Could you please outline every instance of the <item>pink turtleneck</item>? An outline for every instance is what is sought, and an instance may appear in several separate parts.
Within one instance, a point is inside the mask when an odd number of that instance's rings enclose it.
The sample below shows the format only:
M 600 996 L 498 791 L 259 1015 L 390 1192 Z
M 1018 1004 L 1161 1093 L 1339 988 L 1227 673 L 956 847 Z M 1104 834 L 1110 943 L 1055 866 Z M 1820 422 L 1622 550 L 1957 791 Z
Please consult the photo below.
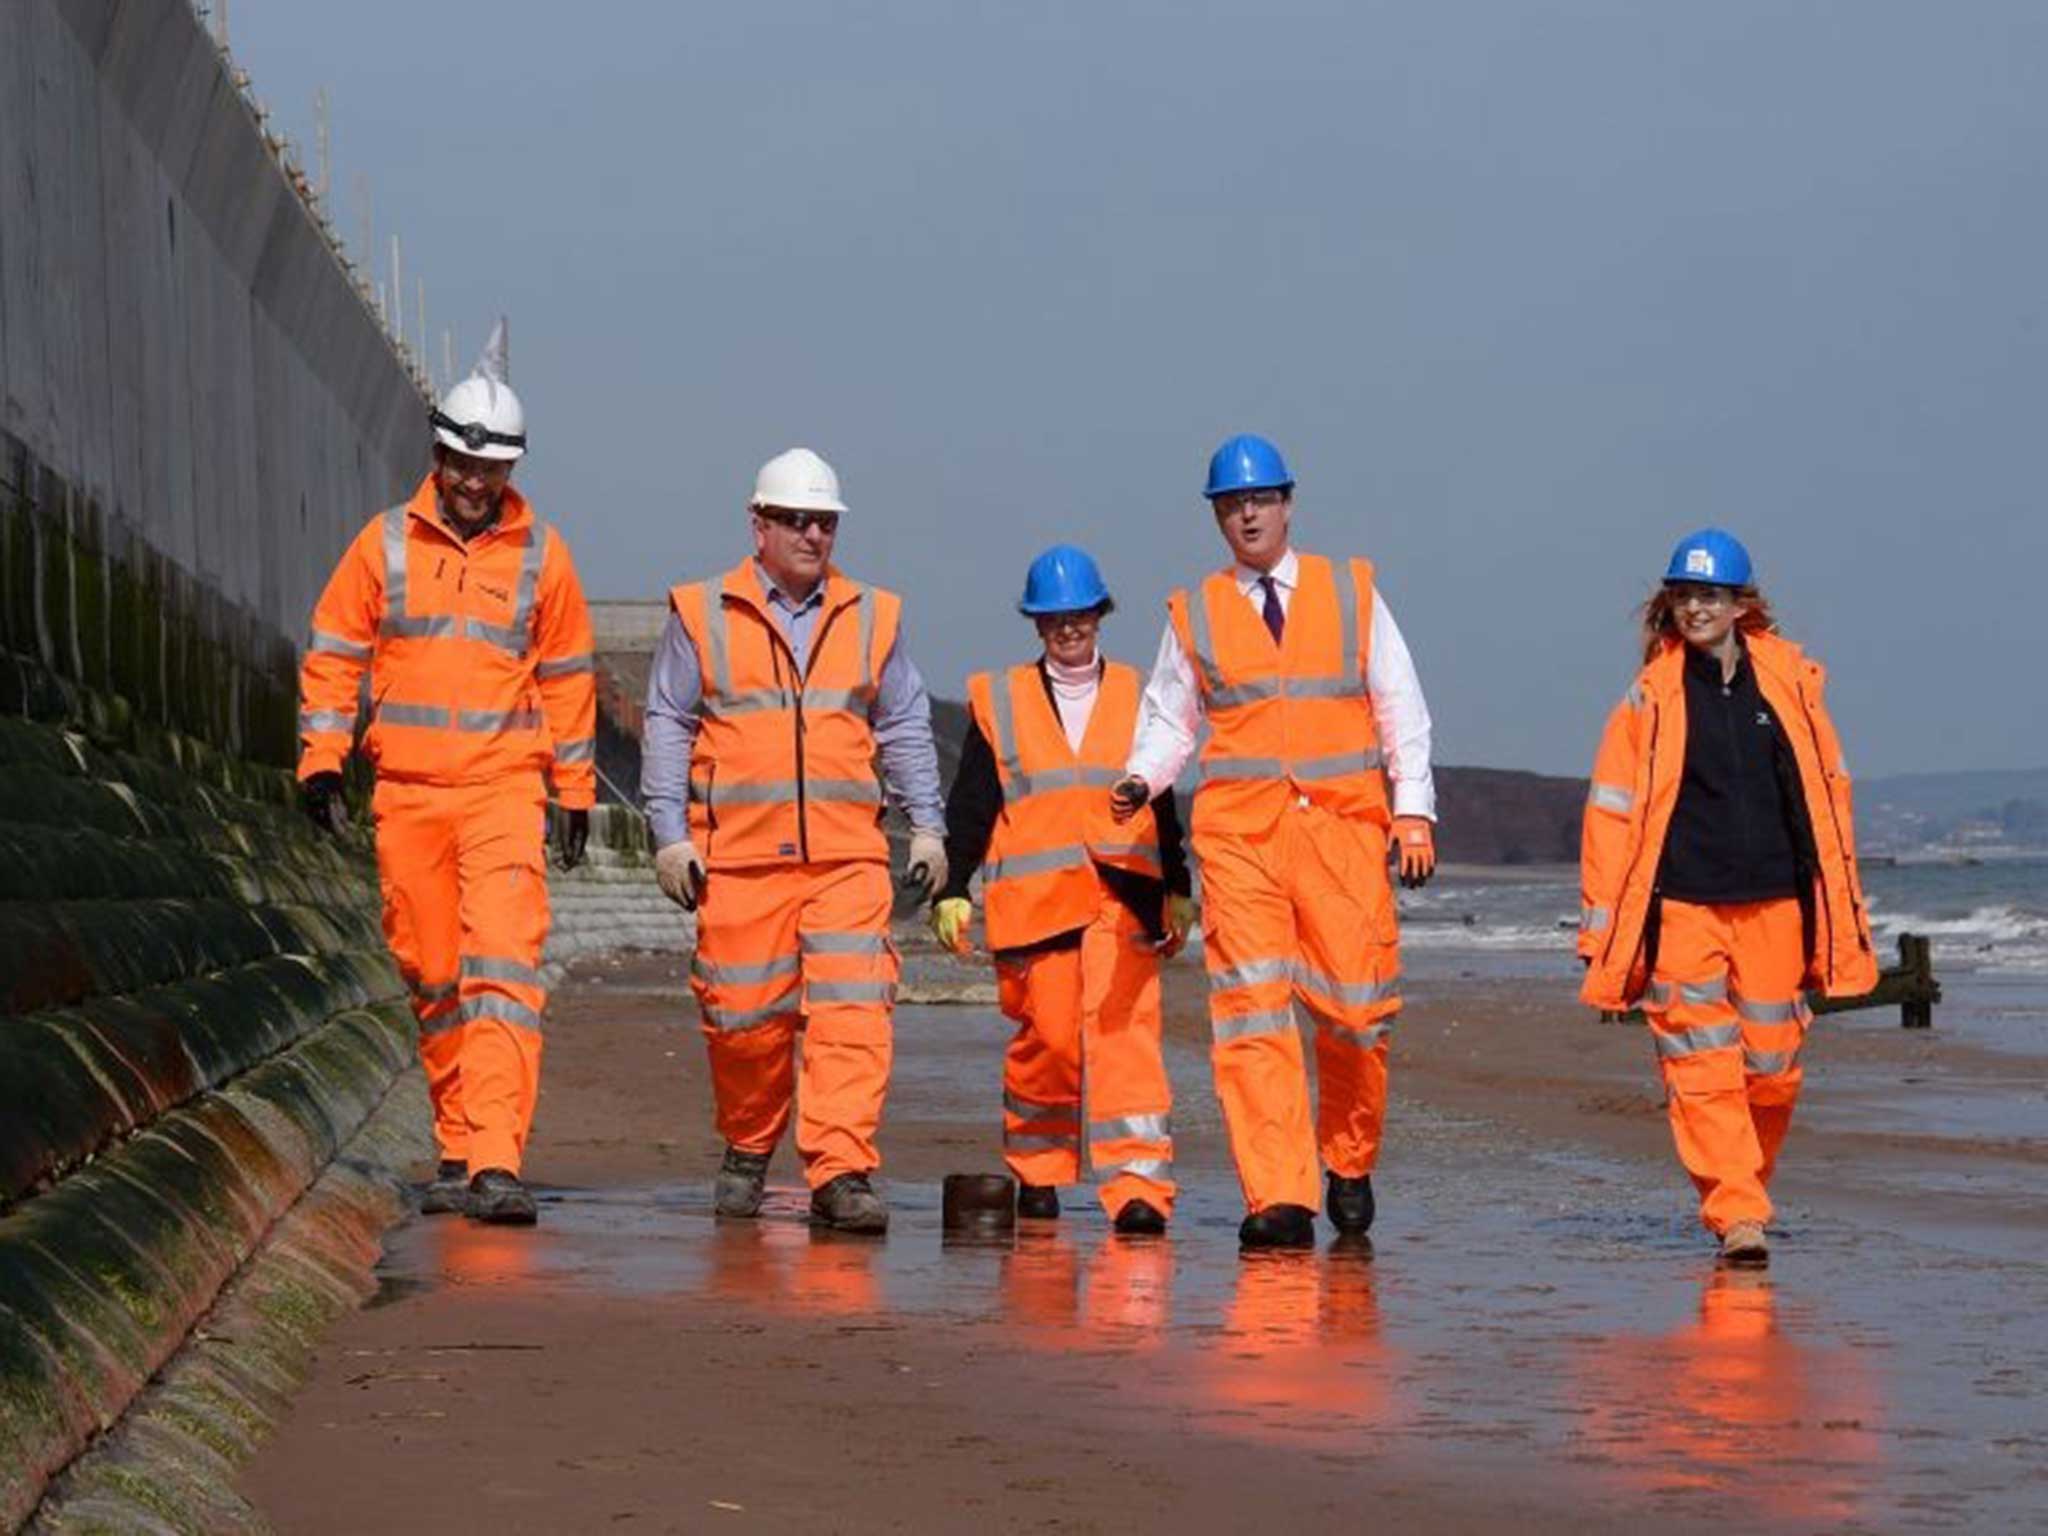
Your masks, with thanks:
M 1101 667 L 1099 653 L 1080 667 L 1066 667 L 1046 655 L 1043 663 L 1062 726 L 1072 749 L 1078 753 L 1084 738 L 1098 690 Z

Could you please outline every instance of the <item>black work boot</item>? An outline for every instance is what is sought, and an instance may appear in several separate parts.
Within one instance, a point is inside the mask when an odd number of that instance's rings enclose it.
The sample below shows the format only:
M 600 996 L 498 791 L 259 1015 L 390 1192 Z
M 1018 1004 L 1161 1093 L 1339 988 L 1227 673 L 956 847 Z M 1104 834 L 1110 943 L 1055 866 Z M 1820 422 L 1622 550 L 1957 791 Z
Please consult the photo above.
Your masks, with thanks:
M 1366 1233 L 1373 1223 L 1376 1207 L 1369 1174 L 1349 1179 L 1333 1172 L 1326 1174 L 1326 1212 L 1339 1234 L 1354 1236 Z
M 835 1177 L 812 1192 L 811 1216 L 812 1222 L 842 1232 L 878 1235 L 886 1232 L 889 1218 L 886 1204 L 873 1189 L 865 1172 L 849 1172 Z
M 1022 1218 L 1049 1220 L 1057 1218 L 1061 1212 L 1056 1186 L 1038 1185 L 1020 1182 L 1017 1203 L 1017 1215 Z
M 461 1213 L 466 1210 L 468 1194 L 468 1174 L 466 1161 L 444 1159 L 439 1162 L 435 1175 L 422 1192 L 420 1210 L 422 1215 Z
M 1118 1234 L 1133 1235 L 1162 1235 L 1167 1229 L 1167 1217 L 1149 1202 L 1141 1198 L 1134 1198 L 1124 1203 L 1114 1217 L 1113 1228 Z
M 1313 1212 L 1305 1207 L 1289 1204 L 1278 1204 L 1247 1215 L 1239 1229 L 1241 1249 L 1313 1249 L 1315 1242 Z
M 728 1145 L 714 1183 L 714 1212 L 718 1217 L 749 1218 L 757 1215 L 763 1203 L 766 1175 L 771 1154 L 746 1152 Z
M 532 1225 L 537 1221 L 537 1207 L 533 1196 L 517 1175 L 503 1169 L 490 1168 L 479 1171 L 469 1182 L 466 1213 L 470 1218 L 491 1224 Z

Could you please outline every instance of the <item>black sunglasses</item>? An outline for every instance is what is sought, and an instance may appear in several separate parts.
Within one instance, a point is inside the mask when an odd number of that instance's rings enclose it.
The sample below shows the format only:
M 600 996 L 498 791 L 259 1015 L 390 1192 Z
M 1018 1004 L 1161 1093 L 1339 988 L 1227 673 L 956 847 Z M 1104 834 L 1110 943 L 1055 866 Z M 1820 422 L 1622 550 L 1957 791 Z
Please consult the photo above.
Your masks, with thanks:
M 801 535 L 815 525 L 827 536 L 835 535 L 841 515 L 835 512 L 798 511 L 761 507 L 755 509 L 755 515 Z

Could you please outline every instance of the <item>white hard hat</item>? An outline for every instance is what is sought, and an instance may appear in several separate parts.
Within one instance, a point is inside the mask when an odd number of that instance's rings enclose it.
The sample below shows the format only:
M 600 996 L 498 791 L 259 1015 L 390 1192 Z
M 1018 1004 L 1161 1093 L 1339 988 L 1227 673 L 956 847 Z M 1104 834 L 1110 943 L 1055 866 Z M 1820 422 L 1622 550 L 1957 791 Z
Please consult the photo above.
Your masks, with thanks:
M 525 453 L 526 437 L 523 407 L 508 381 L 507 322 L 501 316 L 490 335 L 473 373 L 450 388 L 430 416 L 437 443 L 475 457 L 506 461 L 517 460 Z
M 766 507 L 845 513 L 847 509 L 841 500 L 838 477 L 830 465 L 816 453 L 798 446 L 775 456 L 762 465 L 758 473 L 754 492 L 748 504 L 751 510 Z

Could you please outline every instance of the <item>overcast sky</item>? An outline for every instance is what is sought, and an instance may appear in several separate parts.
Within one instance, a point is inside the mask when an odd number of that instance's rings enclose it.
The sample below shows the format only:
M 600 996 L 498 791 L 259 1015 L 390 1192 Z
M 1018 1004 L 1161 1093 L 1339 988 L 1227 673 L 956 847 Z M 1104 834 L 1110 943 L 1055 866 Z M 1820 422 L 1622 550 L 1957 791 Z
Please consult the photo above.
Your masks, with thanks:
M 1198 493 L 1207 453 L 1232 430 L 1273 435 L 1298 474 L 1297 543 L 1374 558 L 1430 695 L 1440 761 L 1580 772 L 1636 655 L 1631 611 L 1687 529 L 1719 521 L 1746 539 L 1787 631 L 1829 663 L 1833 704 L 1858 773 L 2048 764 L 2041 607 L 2048 552 L 2041 500 L 2048 302 L 2048 7 L 2034 1 L 1330 4 L 611 4 L 232 0 L 233 47 L 283 131 L 310 145 L 314 88 L 330 93 L 337 220 L 355 238 L 354 175 L 371 179 L 381 267 L 395 228 L 438 331 L 453 321 L 464 370 L 495 311 L 512 315 L 512 369 L 535 443 L 520 482 L 567 534 L 592 597 L 642 597 L 730 565 L 746 547 L 742 506 L 760 460 L 802 442 L 838 466 L 849 504 L 839 563 L 906 594 L 908 646 L 936 692 L 958 696 L 965 672 L 1036 651 L 1013 606 L 1029 557 L 1057 539 L 1090 546 L 1119 598 L 1108 650 L 1149 666 L 1168 588 L 1219 563 L 1223 548 Z

